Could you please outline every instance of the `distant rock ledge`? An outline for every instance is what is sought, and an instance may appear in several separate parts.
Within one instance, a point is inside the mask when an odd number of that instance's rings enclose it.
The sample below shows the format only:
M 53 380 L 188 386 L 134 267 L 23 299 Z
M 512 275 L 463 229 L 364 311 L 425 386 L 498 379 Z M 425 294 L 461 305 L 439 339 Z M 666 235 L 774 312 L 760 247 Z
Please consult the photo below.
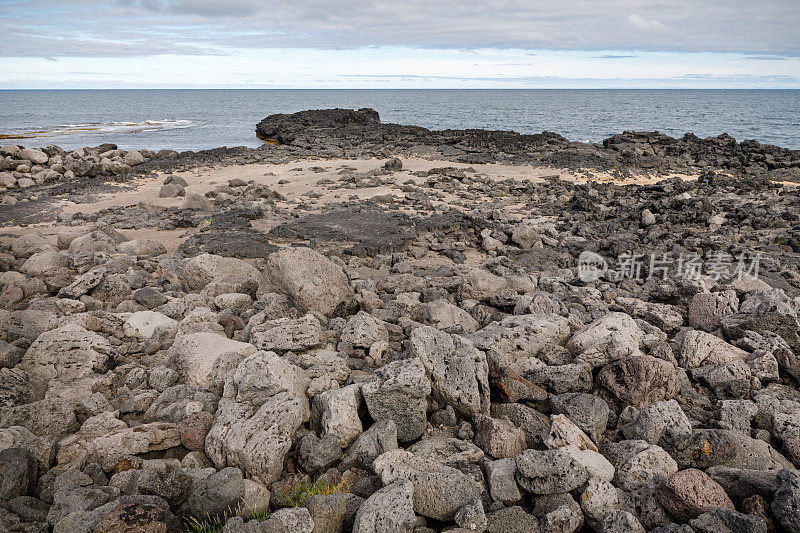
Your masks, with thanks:
M 691 167 L 712 168 L 753 175 L 766 173 L 778 174 L 788 179 L 800 177 L 800 151 L 787 149 L 750 140 L 739 142 L 727 134 L 702 139 L 689 132 L 679 139 L 657 132 L 624 132 L 606 139 L 600 144 L 572 142 L 557 133 L 521 134 L 517 132 L 475 129 L 432 131 L 422 127 L 381 122 L 377 111 L 367 108 L 356 110 L 336 108 L 270 115 L 257 124 L 256 133 L 259 138 L 275 143 L 322 152 L 357 155 L 363 152 L 400 153 L 404 152 L 441 156 L 468 163 L 481 163 L 497 161 L 542 164 L 571 168 L 579 167 L 606 168 L 632 167 L 662 170 L 684 170 Z

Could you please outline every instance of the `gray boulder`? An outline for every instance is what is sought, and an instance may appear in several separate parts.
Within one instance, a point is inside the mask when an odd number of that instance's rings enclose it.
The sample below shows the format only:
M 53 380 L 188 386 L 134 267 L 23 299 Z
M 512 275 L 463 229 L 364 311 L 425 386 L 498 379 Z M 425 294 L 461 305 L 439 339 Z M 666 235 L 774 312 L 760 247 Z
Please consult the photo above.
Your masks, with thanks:
M 427 398 L 431 391 L 431 384 L 426 375 L 425 368 L 419 358 L 392 361 L 375 372 L 378 379 L 364 384 L 362 388 L 362 394 L 371 417 L 377 421 L 389 419 L 396 423 L 397 437 L 401 442 L 409 442 L 417 439 L 424 433 L 427 422 Z
M 275 481 L 283 470 L 285 456 L 292 446 L 295 433 L 299 427 L 309 419 L 310 411 L 306 394 L 309 378 L 302 369 L 277 356 L 274 352 L 261 351 L 244 359 L 226 381 L 223 396 L 219 403 L 212 426 L 206 438 L 206 453 L 218 468 L 234 466 L 242 469 L 248 477 L 265 484 Z
M 280 318 L 273 320 L 268 320 L 258 325 L 250 325 L 249 341 L 261 350 L 272 350 L 280 352 L 290 351 L 302 351 L 319 346 L 322 339 L 322 330 L 318 320 L 313 314 L 308 314 L 300 318 Z
M 196 483 L 195 486 L 181 506 L 180 514 L 201 521 L 231 513 L 239 506 L 245 495 L 245 482 L 241 471 L 237 468 L 226 467 Z
M 416 525 L 416 517 L 414 511 L 414 485 L 411 481 L 404 479 L 398 479 L 373 494 L 363 502 L 356 515 L 352 533 L 411 533 Z
M 106 372 L 116 353 L 108 340 L 96 333 L 88 331 L 79 326 L 68 325 L 41 334 L 31 345 L 26 352 L 20 364 L 21 369 L 47 382 L 56 378 L 66 381 L 82 378 L 92 374 Z
M 272 513 L 267 520 L 261 524 L 261 533 L 285 533 L 289 532 L 306 533 L 313 533 L 315 525 L 314 521 L 308 509 L 304 507 L 294 507 L 281 509 Z
M 283 249 L 270 255 L 267 260 L 258 292 L 259 296 L 270 292 L 289 295 L 302 312 L 316 311 L 327 317 L 345 311 L 353 302 L 353 292 L 347 277 L 340 267 L 318 252 L 305 247 L 293 247 Z
M 472 343 L 460 336 L 450 335 L 432 327 L 424 326 L 416 329 L 411 333 L 408 352 L 420 360 L 430 381 L 433 397 L 442 405 L 449 405 L 464 416 L 471 417 L 477 414 L 489 414 L 489 395 L 488 366 L 485 354 L 479 350 L 475 349 Z
M 800 471 L 784 469 L 779 472 L 777 476 L 777 483 L 771 508 L 779 522 L 787 531 L 794 532 L 800 531 Z
M 556 494 L 568 492 L 578 488 L 587 481 L 588 475 L 584 466 L 564 448 L 549 450 L 538 450 L 528 449 L 516 456 L 517 478 L 519 485 L 529 492 L 538 495 Z
M 413 482 L 413 508 L 416 513 L 438 520 L 448 521 L 453 519 L 458 510 L 474 501 L 480 494 L 476 484 L 462 472 L 451 467 L 415 456 L 410 452 L 398 449 L 384 453 L 375 460 L 373 467 L 385 485 L 401 480 Z
M 0 451 L 0 501 L 5 503 L 17 497 L 30 495 L 36 485 L 38 467 L 36 459 L 25 449 L 12 447 Z
M 550 346 L 563 344 L 569 337 L 570 329 L 566 318 L 551 314 L 543 315 L 523 315 L 507 317 L 499 322 L 494 322 L 473 334 L 467 336 L 473 343 L 475 347 L 486 352 L 491 370 L 505 366 L 510 366 L 514 370 L 514 363 L 519 360 L 538 356 L 543 350 Z

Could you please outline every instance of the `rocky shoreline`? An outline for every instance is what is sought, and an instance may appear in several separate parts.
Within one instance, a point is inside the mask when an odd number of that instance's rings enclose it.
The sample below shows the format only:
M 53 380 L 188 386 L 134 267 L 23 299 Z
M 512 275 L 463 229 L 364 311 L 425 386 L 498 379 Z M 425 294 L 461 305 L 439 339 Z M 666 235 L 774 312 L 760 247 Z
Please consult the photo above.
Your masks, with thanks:
M 433 132 L 419 127 L 382 124 L 374 110 L 325 110 L 267 117 L 256 128 L 265 146 L 184 153 L 118 150 L 112 145 L 76 150 L 0 147 L 0 510 L 0 530 L 18 532 L 199 531 L 250 532 L 656 532 L 660 533 L 800 531 L 800 191 L 800 152 L 721 137 L 673 139 L 656 133 L 623 133 L 596 145 L 569 142 L 556 134 L 525 135 L 477 130 Z

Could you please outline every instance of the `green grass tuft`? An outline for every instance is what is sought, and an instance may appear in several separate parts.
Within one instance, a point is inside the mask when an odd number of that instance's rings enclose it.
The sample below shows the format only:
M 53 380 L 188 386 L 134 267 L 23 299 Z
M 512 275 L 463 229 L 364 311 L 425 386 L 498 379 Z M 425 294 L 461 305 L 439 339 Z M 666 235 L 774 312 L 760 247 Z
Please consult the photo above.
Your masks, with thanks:
M 235 509 L 220 516 L 211 517 L 201 520 L 191 517 L 184 518 L 180 529 L 180 533 L 220 533 L 229 519 L 236 516 L 241 517 L 244 521 L 255 520 L 261 522 L 265 521 L 269 516 L 269 511 L 267 510 L 253 512 L 245 510 L 240 506 Z
M 296 483 L 292 486 L 292 491 L 283 498 L 286 507 L 297 507 L 301 505 L 309 498 L 316 495 L 328 495 L 336 493 L 345 493 L 350 491 L 351 483 L 347 480 L 342 480 L 337 483 L 326 483 L 314 482 L 298 479 Z

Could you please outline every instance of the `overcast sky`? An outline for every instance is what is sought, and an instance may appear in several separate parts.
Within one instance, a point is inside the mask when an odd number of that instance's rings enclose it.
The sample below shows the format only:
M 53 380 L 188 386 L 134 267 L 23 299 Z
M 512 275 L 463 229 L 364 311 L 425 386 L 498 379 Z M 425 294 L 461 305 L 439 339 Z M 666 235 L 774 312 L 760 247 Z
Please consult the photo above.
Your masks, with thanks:
M 425 88 L 651 87 L 800 88 L 800 0 L 728 1 L 707 0 L 637 1 L 393 0 L 362 0 L 350 3 L 316 0 L 107 0 L 100 2 L 83 0 L 0 0 L 0 88 L 134 88 L 138 87 L 239 88 Z

